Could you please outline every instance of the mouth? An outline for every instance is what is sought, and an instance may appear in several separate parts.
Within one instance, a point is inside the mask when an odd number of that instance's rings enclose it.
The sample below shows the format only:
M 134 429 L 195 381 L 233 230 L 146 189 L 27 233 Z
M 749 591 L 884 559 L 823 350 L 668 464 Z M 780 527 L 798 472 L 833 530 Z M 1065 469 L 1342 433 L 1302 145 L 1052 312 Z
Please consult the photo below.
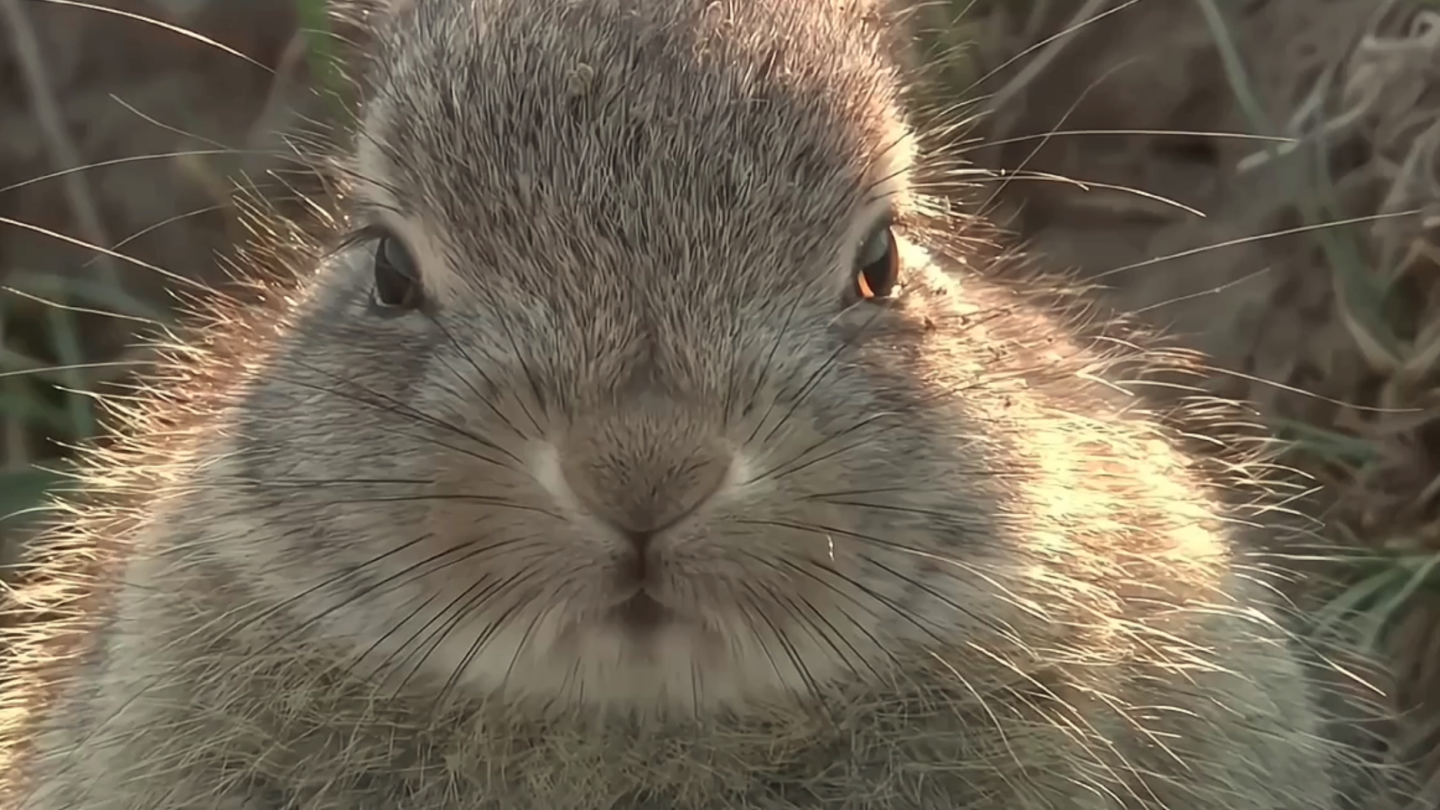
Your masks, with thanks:
M 672 611 L 642 590 L 612 608 L 612 615 L 618 622 L 638 631 L 650 630 L 664 624 L 673 617 Z

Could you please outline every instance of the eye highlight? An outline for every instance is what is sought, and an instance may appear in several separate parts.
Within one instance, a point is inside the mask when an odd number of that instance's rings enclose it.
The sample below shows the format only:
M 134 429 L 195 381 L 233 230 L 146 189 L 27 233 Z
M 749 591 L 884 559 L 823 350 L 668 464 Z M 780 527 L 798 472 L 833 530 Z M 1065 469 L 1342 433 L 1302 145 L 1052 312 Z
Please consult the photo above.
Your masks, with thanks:
M 400 239 L 390 232 L 380 231 L 374 239 L 373 268 L 374 275 L 371 302 L 374 308 L 388 314 L 396 314 L 418 309 L 423 301 L 422 291 L 413 255 Z
M 889 298 L 898 282 L 899 265 L 898 250 L 892 223 L 885 220 L 867 238 L 856 257 L 853 294 L 857 299 L 871 300 Z

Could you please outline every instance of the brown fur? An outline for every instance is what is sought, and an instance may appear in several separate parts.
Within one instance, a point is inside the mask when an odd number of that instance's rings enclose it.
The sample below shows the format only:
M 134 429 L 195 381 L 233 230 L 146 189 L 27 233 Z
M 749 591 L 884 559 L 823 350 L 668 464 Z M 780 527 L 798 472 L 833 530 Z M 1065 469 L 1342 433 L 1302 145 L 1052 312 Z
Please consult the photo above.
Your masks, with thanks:
M 1266 509 L 1227 507 L 1221 486 L 1121 384 L 1146 366 L 1133 349 L 1105 349 L 1028 293 L 965 264 L 960 221 L 943 218 L 910 184 L 911 153 L 881 10 L 858 0 L 409 0 L 380 17 L 366 111 L 351 159 L 353 219 L 382 218 L 411 245 L 433 305 L 426 312 L 380 318 L 366 308 L 373 242 L 348 244 L 266 305 L 230 311 L 175 357 L 174 374 L 126 416 L 128 441 L 93 462 L 89 497 L 40 553 L 51 582 L 21 596 L 44 615 L 18 631 L 7 707 L 4 806 L 37 810 L 250 810 L 728 808 L 1319 810 L 1335 801 L 1332 767 L 1349 755 L 1325 741 L 1299 658 L 1248 550 Z M 901 217 L 904 293 L 891 303 L 841 306 L 856 248 L 882 204 Z M 632 551 L 615 528 L 654 528 L 655 593 L 673 620 L 645 636 L 609 616 Z

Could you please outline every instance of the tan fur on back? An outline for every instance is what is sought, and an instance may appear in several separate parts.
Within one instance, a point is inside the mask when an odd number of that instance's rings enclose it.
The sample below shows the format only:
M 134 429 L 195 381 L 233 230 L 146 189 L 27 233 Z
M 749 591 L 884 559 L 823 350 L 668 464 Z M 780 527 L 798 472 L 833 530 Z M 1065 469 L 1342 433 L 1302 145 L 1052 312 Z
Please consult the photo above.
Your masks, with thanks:
M 3 807 L 32 810 L 489 810 L 683 810 L 867 808 L 878 810 L 1315 810 L 1332 807 L 1347 751 L 1327 742 L 1297 650 L 1252 555 L 1269 522 L 1263 486 L 1233 498 L 1244 473 L 1221 479 L 1122 384 L 1159 364 L 967 262 L 971 222 L 947 217 L 916 188 L 891 11 L 866 0 L 408 0 L 374 11 L 377 38 L 361 129 L 345 156 L 351 222 L 384 225 L 410 248 L 428 300 L 424 311 L 383 316 L 370 307 L 375 240 L 351 240 L 256 308 L 222 311 L 126 420 L 126 443 L 91 463 L 90 492 L 39 551 L 44 581 L 19 596 L 31 619 L 14 632 L 4 721 Z M 892 301 L 844 304 L 860 243 L 885 207 L 896 215 L 903 289 Z M 647 590 L 668 612 L 644 629 L 618 618 L 637 532 L 650 532 Z

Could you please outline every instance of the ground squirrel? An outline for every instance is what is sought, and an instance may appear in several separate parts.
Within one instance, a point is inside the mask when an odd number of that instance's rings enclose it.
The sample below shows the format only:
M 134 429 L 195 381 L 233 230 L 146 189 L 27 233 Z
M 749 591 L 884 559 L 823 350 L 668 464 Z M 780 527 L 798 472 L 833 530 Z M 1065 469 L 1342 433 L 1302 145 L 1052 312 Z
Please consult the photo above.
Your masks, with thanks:
M 913 181 L 924 157 L 906 121 L 902 24 L 874 0 L 399 0 L 377 4 L 363 110 L 347 155 L 346 236 L 271 306 L 223 312 L 126 416 L 121 444 L 96 457 L 87 478 L 100 497 L 50 534 L 36 557 L 51 581 L 19 596 L 24 607 L 50 611 L 15 634 L 5 729 L 7 807 L 41 810 L 414 810 L 549 809 L 1320 810 L 1335 801 L 1331 764 L 1347 754 L 1325 742 L 1301 665 L 1246 549 L 1264 519 L 1238 520 L 1218 480 L 1122 384 L 1149 362 L 1141 351 L 1085 337 L 1073 318 L 969 260 L 968 227 Z

